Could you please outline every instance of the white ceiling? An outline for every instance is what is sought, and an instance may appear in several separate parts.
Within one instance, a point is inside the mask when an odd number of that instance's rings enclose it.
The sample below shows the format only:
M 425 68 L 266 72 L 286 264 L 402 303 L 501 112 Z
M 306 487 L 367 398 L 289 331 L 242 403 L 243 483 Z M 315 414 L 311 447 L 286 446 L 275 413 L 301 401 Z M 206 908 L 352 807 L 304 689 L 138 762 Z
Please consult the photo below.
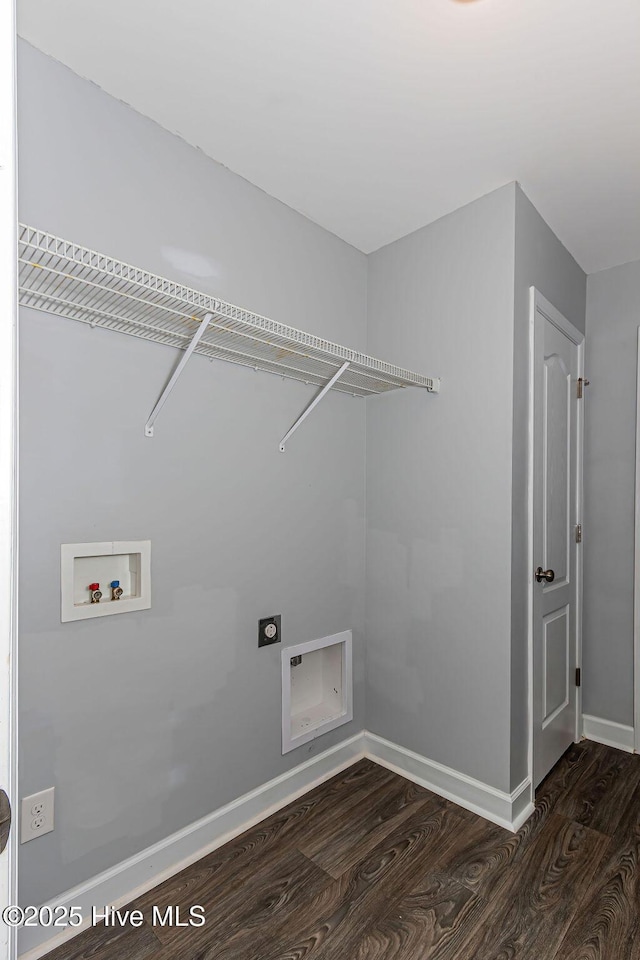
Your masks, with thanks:
M 18 0 L 20 35 L 226 166 L 367 253 L 426 224 L 515 178 L 587 273 L 640 257 L 640 0 L 187 0 Z

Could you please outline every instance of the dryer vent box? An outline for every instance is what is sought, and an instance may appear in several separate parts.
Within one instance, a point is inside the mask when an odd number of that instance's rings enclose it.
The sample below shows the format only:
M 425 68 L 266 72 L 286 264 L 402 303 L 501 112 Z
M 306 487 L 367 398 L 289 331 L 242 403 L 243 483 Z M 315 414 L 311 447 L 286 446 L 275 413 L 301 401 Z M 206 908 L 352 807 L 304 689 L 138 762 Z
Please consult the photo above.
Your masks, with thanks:
M 353 719 L 352 674 L 352 631 L 346 631 L 326 637 L 282 649 L 282 750 L 283 754 Z
M 147 609 L 151 607 L 150 574 L 150 540 L 140 541 L 121 541 L 74 544 L 62 544 L 61 549 L 61 621 L 65 622 Z M 96 592 L 89 588 L 97 584 L 101 597 L 99 602 L 92 602 L 91 598 Z M 115 595 L 111 583 L 119 583 L 118 599 L 112 599 Z

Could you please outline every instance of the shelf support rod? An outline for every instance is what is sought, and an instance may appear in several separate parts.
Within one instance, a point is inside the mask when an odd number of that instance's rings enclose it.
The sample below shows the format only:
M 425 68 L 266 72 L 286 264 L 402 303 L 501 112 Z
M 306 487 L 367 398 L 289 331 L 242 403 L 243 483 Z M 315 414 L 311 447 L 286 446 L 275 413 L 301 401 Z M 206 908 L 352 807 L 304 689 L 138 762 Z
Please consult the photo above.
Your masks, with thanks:
M 197 345 L 207 328 L 212 318 L 212 314 L 208 313 L 201 322 L 193 337 L 174 370 L 174 371 L 152 411 L 145 425 L 145 437 L 153 437 L 154 433 L 154 423 L 160 411 L 164 405 Z
M 325 385 L 311 402 L 282 439 L 279 445 L 280 452 L 285 452 L 285 447 L 286 443 L 302 423 L 332 387 L 344 373 L 351 364 L 347 360 Z

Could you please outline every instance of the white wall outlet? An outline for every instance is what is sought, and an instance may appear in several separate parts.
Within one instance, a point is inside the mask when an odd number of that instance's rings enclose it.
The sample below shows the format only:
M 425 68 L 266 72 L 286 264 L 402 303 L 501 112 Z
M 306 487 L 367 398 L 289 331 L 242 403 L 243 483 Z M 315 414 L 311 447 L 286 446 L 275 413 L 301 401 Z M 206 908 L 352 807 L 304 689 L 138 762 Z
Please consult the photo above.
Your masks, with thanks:
M 54 789 L 53 787 L 22 799 L 21 810 L 21 844 L 54 830 Z

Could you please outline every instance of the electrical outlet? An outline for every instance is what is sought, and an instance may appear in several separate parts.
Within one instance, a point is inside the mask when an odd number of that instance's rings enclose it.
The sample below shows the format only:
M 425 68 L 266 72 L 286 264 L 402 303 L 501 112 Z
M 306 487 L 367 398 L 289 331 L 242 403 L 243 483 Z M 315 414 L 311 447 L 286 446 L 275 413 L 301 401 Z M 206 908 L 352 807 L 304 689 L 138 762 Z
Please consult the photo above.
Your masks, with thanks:
M 22 799 L 21 810 L 21 844 L 54 830 L 54 789 L 53 787 Z
M 264 618 L 259 620 L 258 640 L 258 646 L 260 647 L 280 642 L 281 638 L 281 616 L 277 615 L 272 617 Z

